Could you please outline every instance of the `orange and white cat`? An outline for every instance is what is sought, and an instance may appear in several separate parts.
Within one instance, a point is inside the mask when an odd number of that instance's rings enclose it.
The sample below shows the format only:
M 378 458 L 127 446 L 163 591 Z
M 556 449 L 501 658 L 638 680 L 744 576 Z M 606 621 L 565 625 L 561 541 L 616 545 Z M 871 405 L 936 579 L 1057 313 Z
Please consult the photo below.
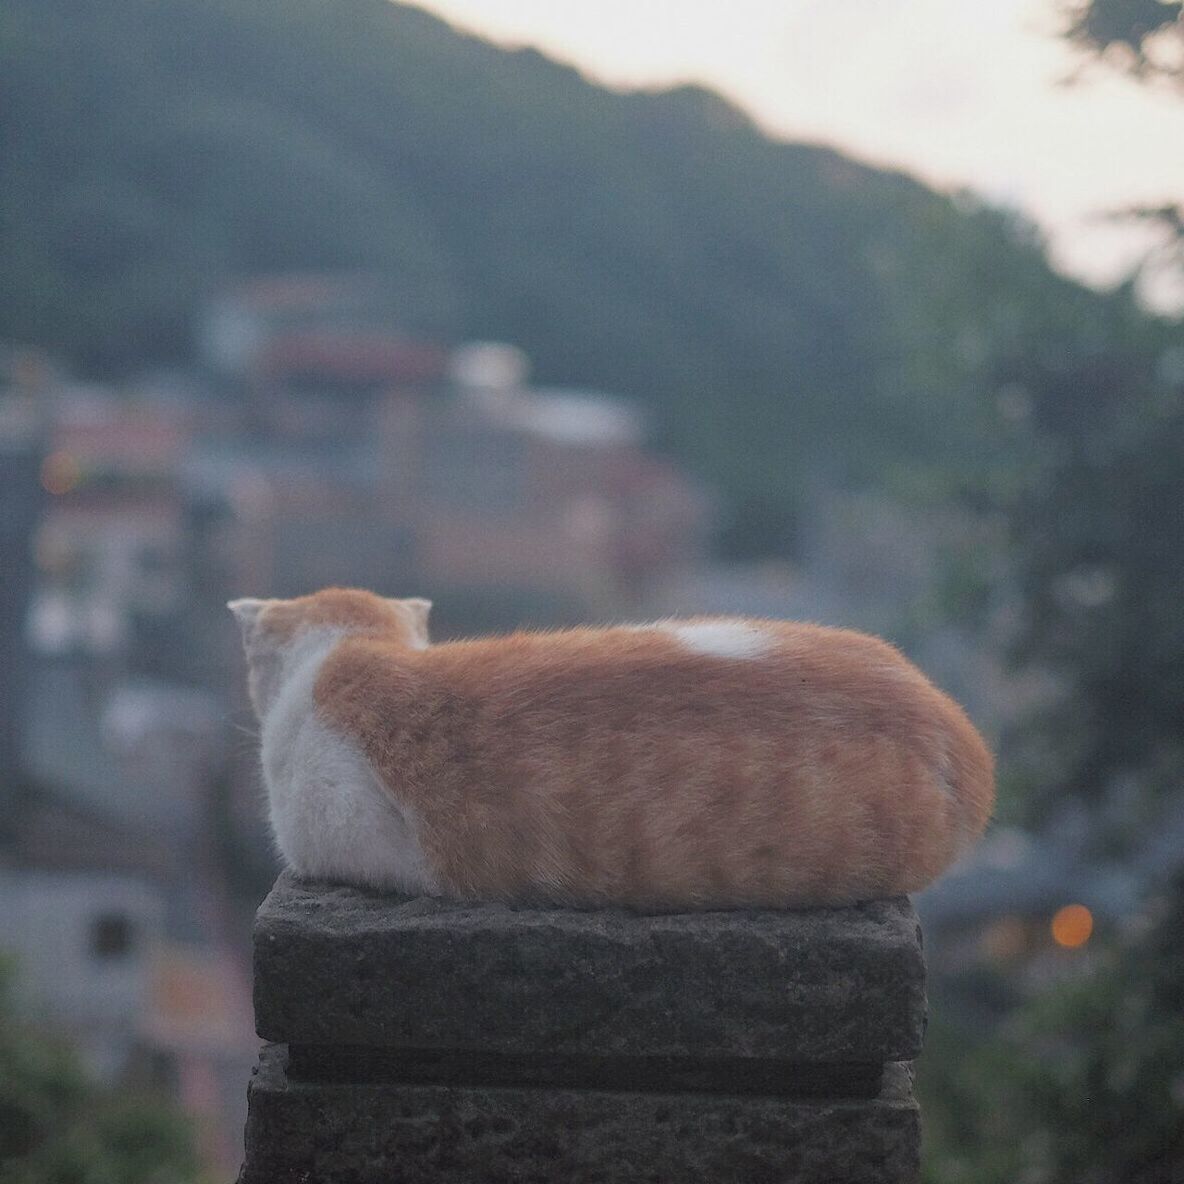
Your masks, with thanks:
M 431 645 L 427 634 L 428 601 L 383 599 L 364 591 L 332 589 L 296 600 L 237 600 L 230 605 L 243 630 L 251 698 L 262 725 L 262 761 L 275 837 L 284 859 L 298 875 L 408 892 L 524 902 L 671 908 L 840 904 L 924 888 L 981 834 L 994 801 L 992 757 L 963 712 L 890 645 L 860 633 L 769 620 L 706 618 L 634 626 L 531 633 Z

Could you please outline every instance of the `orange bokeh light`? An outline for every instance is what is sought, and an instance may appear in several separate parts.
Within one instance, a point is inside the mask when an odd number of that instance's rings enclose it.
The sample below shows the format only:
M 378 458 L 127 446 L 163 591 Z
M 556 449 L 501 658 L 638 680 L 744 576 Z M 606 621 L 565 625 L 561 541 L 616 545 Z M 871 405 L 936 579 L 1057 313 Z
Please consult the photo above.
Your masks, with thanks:
M 1093 928 L 1093 918 L 1089 909 L 1079 904 L 1071 904 L 1063 907 L 1056 912 L 1051 921 L 1051 930 L 1054 941 L 1063 948 L 1077 948 L 1083 946 L 1090 938 Z
M 51 495 L 61 495 L 69 492 L 79 484 L 82 475 L 80 466 L 76 458 L 68 452 L 59 450 L 49 454 L 44 460 L 41 467 L 40 476 L 42 487 Z

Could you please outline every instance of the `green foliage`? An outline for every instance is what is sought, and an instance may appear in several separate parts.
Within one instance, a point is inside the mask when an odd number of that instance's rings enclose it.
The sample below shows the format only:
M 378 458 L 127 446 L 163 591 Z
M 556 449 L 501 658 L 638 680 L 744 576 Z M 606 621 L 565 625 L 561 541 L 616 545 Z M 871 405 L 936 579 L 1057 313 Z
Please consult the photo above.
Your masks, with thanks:
M 1184 883 L 1179 883 L 1158 904 L 1143 934 L 1112 944 L 1096 970 L 1079 981 L 1044 994 L 1014 1016 L 1001 1035 L 977 1043 L 937 1025 L 930 1033 L 917 1084 L 925 1118 L 926 1180 L 936 1184 L 1166 1184 L 1184 1177 L 1184 946 Z
M 1015 654 L 1027 665 L 1056 672 L 1062 692 L 1055 710 L 1029 722 L 1006 765 L 1009 778 L 1040 789 L 1028 795 L 1027 814 L 1073 798 L 1092 806 L 1120 792 L 1126 803 L 1126 834 L 1104 836 L 1115 848 L 1144 840 L 1157 803 L 1184 794 L 1184 617 L 1179 602 L 1184 575 L 1184 337 L 1180 327 L 1142 317 L 1124 289 L 1098 302 L 1068 297 L 1021 331 L 989 364 L 1019 436 L 1018 463 L 987 470 L 982 503 L 1004 516 L 1021 620 Z M 917 1083 L 927 1122 L 926 1178 L 937 1184 L 1110 1184 L 1168 1184 L 1184 1175 L 1184 878 L 1166 885 L 1146 922 L 1104 949 L 1099 963 L 1077 980 L 1049 990 L 1010 1018 L 1003 1031 L 981 1041 L 936 1027 Z M 1075 7 L 1071 39 L 1145 77 L 1157 73 L 1156 36 L 1171 35 L 1182 6 L 1149 0 L 1095 0 Z
M 191 1133 L 183 1117 L 158 1100 L 102 1090 L 88 1079 L 73 1053 L 65 1045 L 16 1022 L 6 996 L 7 968 L 0 967 L 0 1046 L 0 1184 L 181 1184 L 199 1179 Z
M 1057 738 L 1044 779 L 1052 794 L 1098 798 L 1122 780 L 1134 780 L 1145 793 L 1155 795 L 1184 786 L 1184 734 L 1178 707 L 1184 699 L 1184 620 L 1179 609 L 1179 590 L 1184 584 L 1184 466 L 1184 337 L 1178 329 L 1148 322 L 1116 296 L 1104 318 L 1044 337 L 1005 364 L 1000 379 L 1024 401 L 1031 426 L 1032 462 L 1000 503 L 1010 522 L 1010 553 L 1023 606 L 1023 624 L 1016 644 L 1026 661 L 1056 672 L 1065 690 L 1056 713 L 1037 722 L 1043 733 Z

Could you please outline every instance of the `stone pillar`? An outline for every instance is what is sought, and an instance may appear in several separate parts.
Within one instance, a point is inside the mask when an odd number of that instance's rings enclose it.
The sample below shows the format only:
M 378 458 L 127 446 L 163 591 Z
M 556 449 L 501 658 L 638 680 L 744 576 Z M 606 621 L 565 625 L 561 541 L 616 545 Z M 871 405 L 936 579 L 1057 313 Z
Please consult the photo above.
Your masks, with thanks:
M 420 1182 L 610 1184 L 737 1181 L 746 1184 L 902 1184 L 918 1175 L 919 1121 L 908 1064 L 920 1051 L 925 1015 L 924 972 L 917 918 L 905 898 L 836 909 L 637 915 L 625 912 L 523 909 L 386 896 L 296 881 L 285 873 L 259 911 L 255 937 L 255 1003 L 258 1034 L 267 1042 L 250 1086 L 243 1184 L 416 1184 Z

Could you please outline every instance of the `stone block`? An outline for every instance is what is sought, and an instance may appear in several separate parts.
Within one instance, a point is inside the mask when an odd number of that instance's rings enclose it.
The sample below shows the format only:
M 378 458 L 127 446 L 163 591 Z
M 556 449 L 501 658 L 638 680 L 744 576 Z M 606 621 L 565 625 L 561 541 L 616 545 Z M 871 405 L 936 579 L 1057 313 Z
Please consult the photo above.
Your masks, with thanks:
M 285 872 L 259 910 L 255 935 L 255 1006 L 258 1035 L 271 1042 L 376 1047 L 468 1049 L 506 1053 L 759 1058 L 795 1062 L 887 1062 L 913 1059 L 920 1052 L 925 1018 L 924 968 L 917 917 L 905 897 L 844 908 L 642 915 L 619 910 L 515 909 L 500 905 L 468 905 L 429 898 L 398 898 L 327 885 L 302 884 Z
M 918 1176 L 919 1124 L 908 1062 L 920 1051 L 925 1019 L 924 969 L 917 918 L 905 898 L 836 909 L 645 914 L 616 910 L 538 909 L 403 898 L 297 881 L 285 873 L 259 911 L 255 936 L 256 1027 L 267 1044 L 252 1083 L 242 1184 L 384 1184 L 448 1182 L 551 1181 L 573 1184 L 696 1181 L 795 1184 L 905 1184 Z
M 822 1098 L 810 1100 L 655 1090 L 643 1092 L 406 1084 L 347 1085 L 294 1082 L 286 1076 L 284 1047 L 267 1046 L 250 1087 L 246 1161 L 238 1184 L 591 1184 L 909 1184 L 919 1175 L 919 1118 L 907 1065 L 889 1065 L 875 1099 Z

